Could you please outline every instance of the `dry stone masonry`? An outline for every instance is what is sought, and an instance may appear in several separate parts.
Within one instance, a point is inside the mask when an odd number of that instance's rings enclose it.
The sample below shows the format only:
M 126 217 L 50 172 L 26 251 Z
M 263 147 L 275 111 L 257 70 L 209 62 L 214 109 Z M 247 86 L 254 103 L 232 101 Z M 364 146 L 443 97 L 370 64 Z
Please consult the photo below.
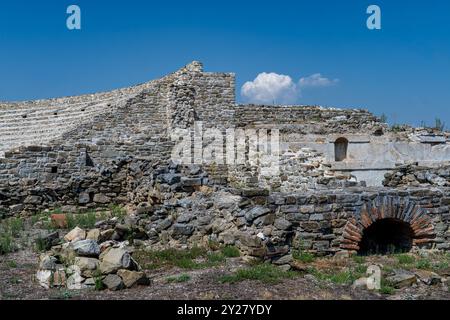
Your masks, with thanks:
M 16 215 L 31 215 L 46 209 L 61 208 L 65 213 L 104 208 L 112 204 L 123 205 L 128 211 L 126 231 L 133 230 L 137 241 L 154 247 L 196 245 L 212 240 L 228 245 L 236 245 L 243 253 L 281 264 L 289 264 L 293 250 L 303 250 L 319 255 L 369 254 L 413 250 L 420 247 L 450 250 L 450 190 L 448 186 L 450 153 L 447 133 L 421 128 L 391 128 L 366 110 L 327 108 L 316 106 L 264 106 L 235 104 L 235 74 L 204 72 L 200 62 L 194 62 L 172 74 L 138 86 L 99 94 L 26 102 L 0 104 L 0 195 L 0 214 L 4 217 Z M 95 280 L 90 271 L 100 269 L 104 283 L 113 289 L 137 283 L 147 283 L 120 240 L 121 221 L 109 221 L 95 230 L 82 230 L 75 241 L 69 237 L 52 256 L 42 256 L 40 278 L 44 284 L 56 276 L 64 258 L 61 253 L 72 252 L 76 268 L 65 273 L 64 283 L 69 286 L 95 285 Z M 210 164 L 180 164 L 170 161 L 175 142 L 171 134 L 178 129 L 187 129 L 193 134 L 199 121 L 205 129 L 211 128 L 224 132 L 230 128 L 249 130 L 279 130 L 279 173 L 271 177 L 261 173 L 273 163 Z M 82 232 L 102 235 L 93 239 Z M 201 149 L 214 142 L 204 140 Z

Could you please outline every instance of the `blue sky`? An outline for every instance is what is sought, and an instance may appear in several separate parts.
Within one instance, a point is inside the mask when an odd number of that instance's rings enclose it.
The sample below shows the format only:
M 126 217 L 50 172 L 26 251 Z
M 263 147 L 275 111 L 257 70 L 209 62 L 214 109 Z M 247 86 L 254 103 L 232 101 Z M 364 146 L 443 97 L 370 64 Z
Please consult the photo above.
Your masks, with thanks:
M 246 100 L 240 94 L 242 85 L 264 71 L 290 76 L 294 82 L 318 73 L 331 81 L 338 79 L 333 85 L 303 88 L 295 103 L 342 107 L 364 107 L 379 115 L 385 113 L 391 123 L 432 124 L 437 116 L 450 125 L 450 1 L 367 1 L 357 0 L 335 1 L 237 1 L 233 0 L 223 1 L 94 1 L 90 0 L 26 1 L 1 1 L 0 8 L 0 101 L 6 101 L 54 97 L 102 91 L 135 84 L 159 77 L 175 70 L 193 60 L 202 60 L 207 71 L 236 72 L 238 101 Z M 66 8 L 71 4 L 78 4 L 82 11 L 82 31 L 69 31 L 66 27 Z M 371 4 L 380 5 L 382 12 L 382 31 L 373 31 L 366 29 L 366 8 Z

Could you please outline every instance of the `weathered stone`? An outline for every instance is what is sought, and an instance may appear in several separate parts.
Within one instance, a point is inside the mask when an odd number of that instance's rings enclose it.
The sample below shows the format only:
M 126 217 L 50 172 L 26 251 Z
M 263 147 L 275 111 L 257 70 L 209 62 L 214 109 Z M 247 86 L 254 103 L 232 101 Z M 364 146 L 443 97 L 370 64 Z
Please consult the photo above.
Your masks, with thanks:
M 43 237 L 38 237 L 35 241 L 37 245 L 43 249 L 48 250 L 50 250 L 52 247 L 57 245 L 60 241 L 59 237 L 59 233 L 56 231 L 48 234 Z
M 100 248 L 96 241 L 88 239 L 86 240 L 80 240 L 73 243 L 73 248 L 77 254 L 81 256 L 92 257 L 98 257 L 100 253 Z
M 83 272 L 87 270 L 92 270 L 90 271 L 96 270 L 99 266 L 99 260 L 94 258 L 80 257 L 76 257 L 74 260 L 74 265 L 78 266 L 79 267 L 81 272 Z
M 289 221 L 283 218 L 280 218 L 275 220 L 274 225 L 277 229 L 282 230 L 287 230 L 293 225 Z
M 100 232 L 100 235 L 97 241 L 101 243 L 106 241 L 111 240 L 114 233 L 114 229 L 109 229 Z
M 367 289 L 368 278 L 367 277 L 363 277 L 354 281 L 352 285 L 352 289 Z
M 247 247 L 260 247 L 262 246 L 262 242 L 260 238 L 251 235 L 243 232 L 242 232 L 237 235 L 238 240 L 243 244 L 241 245 L 243 245 Z
M 110 290 L 115 291 L 120 290 L 125 288 L 124 284 L 122 280 L 118 275 L 114 274 L 108 274 L 102 281 L 105 286 Z
M 293 260 L 289 263 L 292 269 L 303 272 L 308 270 L 309 265 L 305 263 L 297 260 Z
M 111 202 L 111 199 L 107 196 L 103 194 L 95 194 L 93 200 L 96 203 L 103 204 L 107 204 Z
M 57 268 L 57 269 L 53 274 L 53 286 L 56 287 L 63 287 L 67 285 L 67 278 L 66 273 L 64 268 Z
M 85 204 L 86 204 L 90 202 L 90 195 L 87 193 L 80 193 L 78 200 L 78 203 L 82 205 Z
M 394 275 L 387 278 L 386 280 L 396 288 L 399 289 L 406 287 L 408 287 L 415 283 L 416 283 L 417 279 L 415 274 L 411 272 L 404 270 L 394 270 Z
M 100 234 L 100 229 L 92 229 L 87 232 L 87 234 L 86 239 L 93 240 L 97 242 L 98 240 L 99 242 Z
M 83 284 L 84 278 L 78 273 L 74 273 L 68 277 L 67 280 L 67 288 L 70 290 L 80 290 L 85 288 L 87 287 Z
M 415 273 L 419 280 L 425 284 L 428 285 L 435 285 L 441 283 L 442 279 L 439 275 L 431 271 L 423 270 L 416 270 Z
M 150 281 L 144 272 L 133 271 L 122 269 L 117 271 L 117 275 L 120 276 L 124 284 L 127 288 L 131 288 L 135 285 L 149 285 Z
M 177 223 L 173 225 L 173 235 L 178 235 L 191 236 L 194 231 L 194 226 L 186 224 L 183 224 Z
M 25 204 L 40 204 L 42 201 L 42 197 L 38 196 L 31 195 L 27 197 L 26 198 L 23 202 Z
M 270 209 L 260 206 L 256 206 L 246 213 L 245 216 L 246 220 L 250 222 L 261 216 L 268 214 L 270 211 Z
M 120 248 L 111 248 L 106 251 L 104 255 L 102 253 L 100 264 L 100 271 L 104 274 L 114 273 L 120 269 L 129 269 L 131 265 L 131 257 L 129 253 L 125 250 Z
M 56 269 L 56 267 L 57 259 L 53 256 L 46 254 L 42 254 L 40 255 L 40 259 L 39 268 L 42 270 L 46 270 L 55 271 Z
M 67 241 L 72 242 L 80 240 L 84 240 L 86 237 L 86 232 L 82 229 L 78 227 L 76 227 L 63 237 Z
M 172 225 L 173 221 L 171 218 L 166 218 L 168 219 L 165 219 L 158 224 L 155 229 L 158 231 L 166 230 L 167 229 Z
M 52 285 L 53 275 L 53 271 L 49 270 L 38 270 L 36 274 L 36 278 L 38 281 L 40 286 L 46 289 L 49 289 Z
M 289 255 L 286 255 L 272 261 L 274 264 L 279 265 L 284 265 L 289 264 L 293 261 L 293 257 L 290 253 Z
M 51 217 L 51 221 L 52 225 L 56 228 L 63 229 L 67 228 L 67 216 L 64 214 L 53 214 L 49 217 Z

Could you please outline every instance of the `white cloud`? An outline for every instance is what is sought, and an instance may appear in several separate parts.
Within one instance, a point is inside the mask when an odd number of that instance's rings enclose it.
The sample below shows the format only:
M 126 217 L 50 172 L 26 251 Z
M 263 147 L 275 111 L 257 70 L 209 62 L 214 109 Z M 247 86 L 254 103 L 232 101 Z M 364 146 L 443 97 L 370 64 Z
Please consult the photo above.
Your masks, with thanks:
M 300 88 L 315 87 L 326 87 L 331 86 L 335 84 L 340 80 L 336 79 L 331 80 L 327 78 L 322 76 L 320 73 L 316 73 L 307 77 L 304 77 L 299 80 L 298 85 Z
M 288 104 L 293 103 L 297 100 L 299 92 L 297 86 L 293 81 L 291 77 L 274 73 L 270 73 L 262 72 L 252 81 L 246 82 L 242 87 L 241 94 L 247 101 L 255 103 L 268 104 L 276 103 L 277 104 Z
M 300 78 L 299 83 L 295 83 L 290 76 L 274 73 L 270 73 L 262 72 L 253 81 L 249 81 L 244 84 L 241 89 L 241 95 L 247 102 L 261 104 L 295 104 L 301 96 L 303 89 L 310 88 L 328 87 L 336 84 L 340 81 L 336 79 L 331 80 L 323 76 L 319 73 L 314 74 L 307 77 Z

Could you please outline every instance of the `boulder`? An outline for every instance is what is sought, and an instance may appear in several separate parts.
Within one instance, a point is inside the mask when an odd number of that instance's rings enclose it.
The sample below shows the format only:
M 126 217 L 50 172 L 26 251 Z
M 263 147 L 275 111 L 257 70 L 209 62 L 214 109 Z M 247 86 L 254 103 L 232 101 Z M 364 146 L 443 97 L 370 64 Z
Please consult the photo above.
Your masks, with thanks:
M 104 285 L 110 290 L 114 291 L 123 289 L 125 287 L 123 282 L 121 278 L 117 275 L 113 274 L 109 274 L 102 280 Z
M 441 283 L 442 279 L 439 275 L 431 271 L 423 270 L 419 270 L 415 272 L 416 275 L 420 281 L 427 285 L 435 285 Z
M 59 242 L 59 234 L 57 231 L 48 234 L 45 236 L 37 239 L 36 242 L 37 244 L 39 241 L 39 246 L 43 248 L 42 249 L 46 250 L 50 250 L 53 246 L 56 246 Z
M 73 244 L 73 248 L 76 253 L 80 256 L 91 257 L 98 257 L 100 253 L 100 248 L 96 241 L 88 239 L 86 240 L 81 240 L 74 243 Z
M 65 268 L 63 267 L 58 267 L 56 271 L 54 272 L 53 277 L 53 286 L 58 287 L 62 287 L 66 286 L 67 281 L 66 276 Z
M 86 204 L 90 202 L 90 195 L 87 193 L 80 193 L 78 201 L 79 204 Z
M 237 235 L 237 239 L 241 242 L 241 244 L 247 247 L 261 247 L 263 243 L 262 243 L 261 239 L 256 236 L 253 236 L 245 232 L 242 232 Z
M 394 271 L 394 275 L 391 276 L 386 279 L 394 288 L 399 289 L 411 286 L 412 285 L 417 282 L 417 279 L 415 274 L 411 272 L 405 270 L 399 269 L 401 270 L 396 270 Z
M 56 257 L 46 254 L 41 254 L 40 257 L 39 269 L 44 270 L 56 271 L 56 265 L 57 261 Z
M 111 199 L 107 196 L 103 194 L 95 194 L 93 201 L 96 203 L 103 204 L 107 204 L 111 202 Z
M 277 265 L 283 265 L 290 264 L 293 260 L 293 256 L 290 254 L 281 257 L 275 260 L 273 260 L 273 263 Z
M 100 271 L 104 274 L 114 273 L 120 269 L 128 269 L 132 266 L 130 254 L 125 249 L 119 248 L 110 248 L 102 254 L 100 264 Z
M 51 217 L 51 222 L 54 227 L 60 229 L 66 229 L 67 227 L 67 216 L 64 214 L 51 214 L 50 219 Z
M 74 260 L 74 265 L 75 265 L 79 267 L 81 272 L 87 271 L 88 270 L 92 271 L 97 269 L 99 266 L 100 261 L 98 259 L 85 257 L 76 257 Z
M 101 243 L 106 241 L 111 240 L 112 237 L 114 233 L 114 229 L 106 229 L 108 230 L 101 231 L 99 236 L 98 241 L 99 242 Z
M 191 236 L 194 231 L 194 226 L 187 224 L 185 224 L 177 223 L 173 225 L 173 235 L 178 236 L 176 235 L 180 235 Z
M 280 230 L 288 230 L 292 225 L 289 221 L 283 218 L 278 218 L 280 219 L 276 219 L 274 223 L 275 228 L 276 228 Z
M 271 210 L 267 208 L 260 206 L 256 206 L 248 211 L 245 215 L 245 217 L 248 222 L 252 222 L 254 220 L 259 217 L 267 214 L 271 212 Z
M 367 277 L 363 277 L 354 281 L 352 285 L 352 289 L 367 289 L 367 284 L 369 279 Z
M 53 271 L 49 270 L 38 270 L 36 274 L 36 278 L 39 283 L 40 286 L 46 289 L 48 289 L 51 287 L 52 283 L 53 275 Z
M 80 290 L 85 288 L 87 287 L 83 284 L 84 278 L 78 273 L 74 273 L 68 277 L 67 280 L 67 288 L 70 290 Z
M 117 272 L 118 277 L 119 276 L 120 276 L 124 284 L 127 288 L 131 288 L 135 285 L 150 285 L 150 281 L 149 279 L 144 272 L 133 271 L 122 269 Z
M 69 242 L 74 242 L 80 240 L 84 240 L 86 237 L 86 232 L 82 229 L 78 227 L 76 227 L 63 237 L 65 238 L 64 239 Z
M 95 241 L 99 241 L 100 235 L 100 230 L 96 228 L 94 229 L 89 230 L 87 234 L 86 239 L 94 240 Z

